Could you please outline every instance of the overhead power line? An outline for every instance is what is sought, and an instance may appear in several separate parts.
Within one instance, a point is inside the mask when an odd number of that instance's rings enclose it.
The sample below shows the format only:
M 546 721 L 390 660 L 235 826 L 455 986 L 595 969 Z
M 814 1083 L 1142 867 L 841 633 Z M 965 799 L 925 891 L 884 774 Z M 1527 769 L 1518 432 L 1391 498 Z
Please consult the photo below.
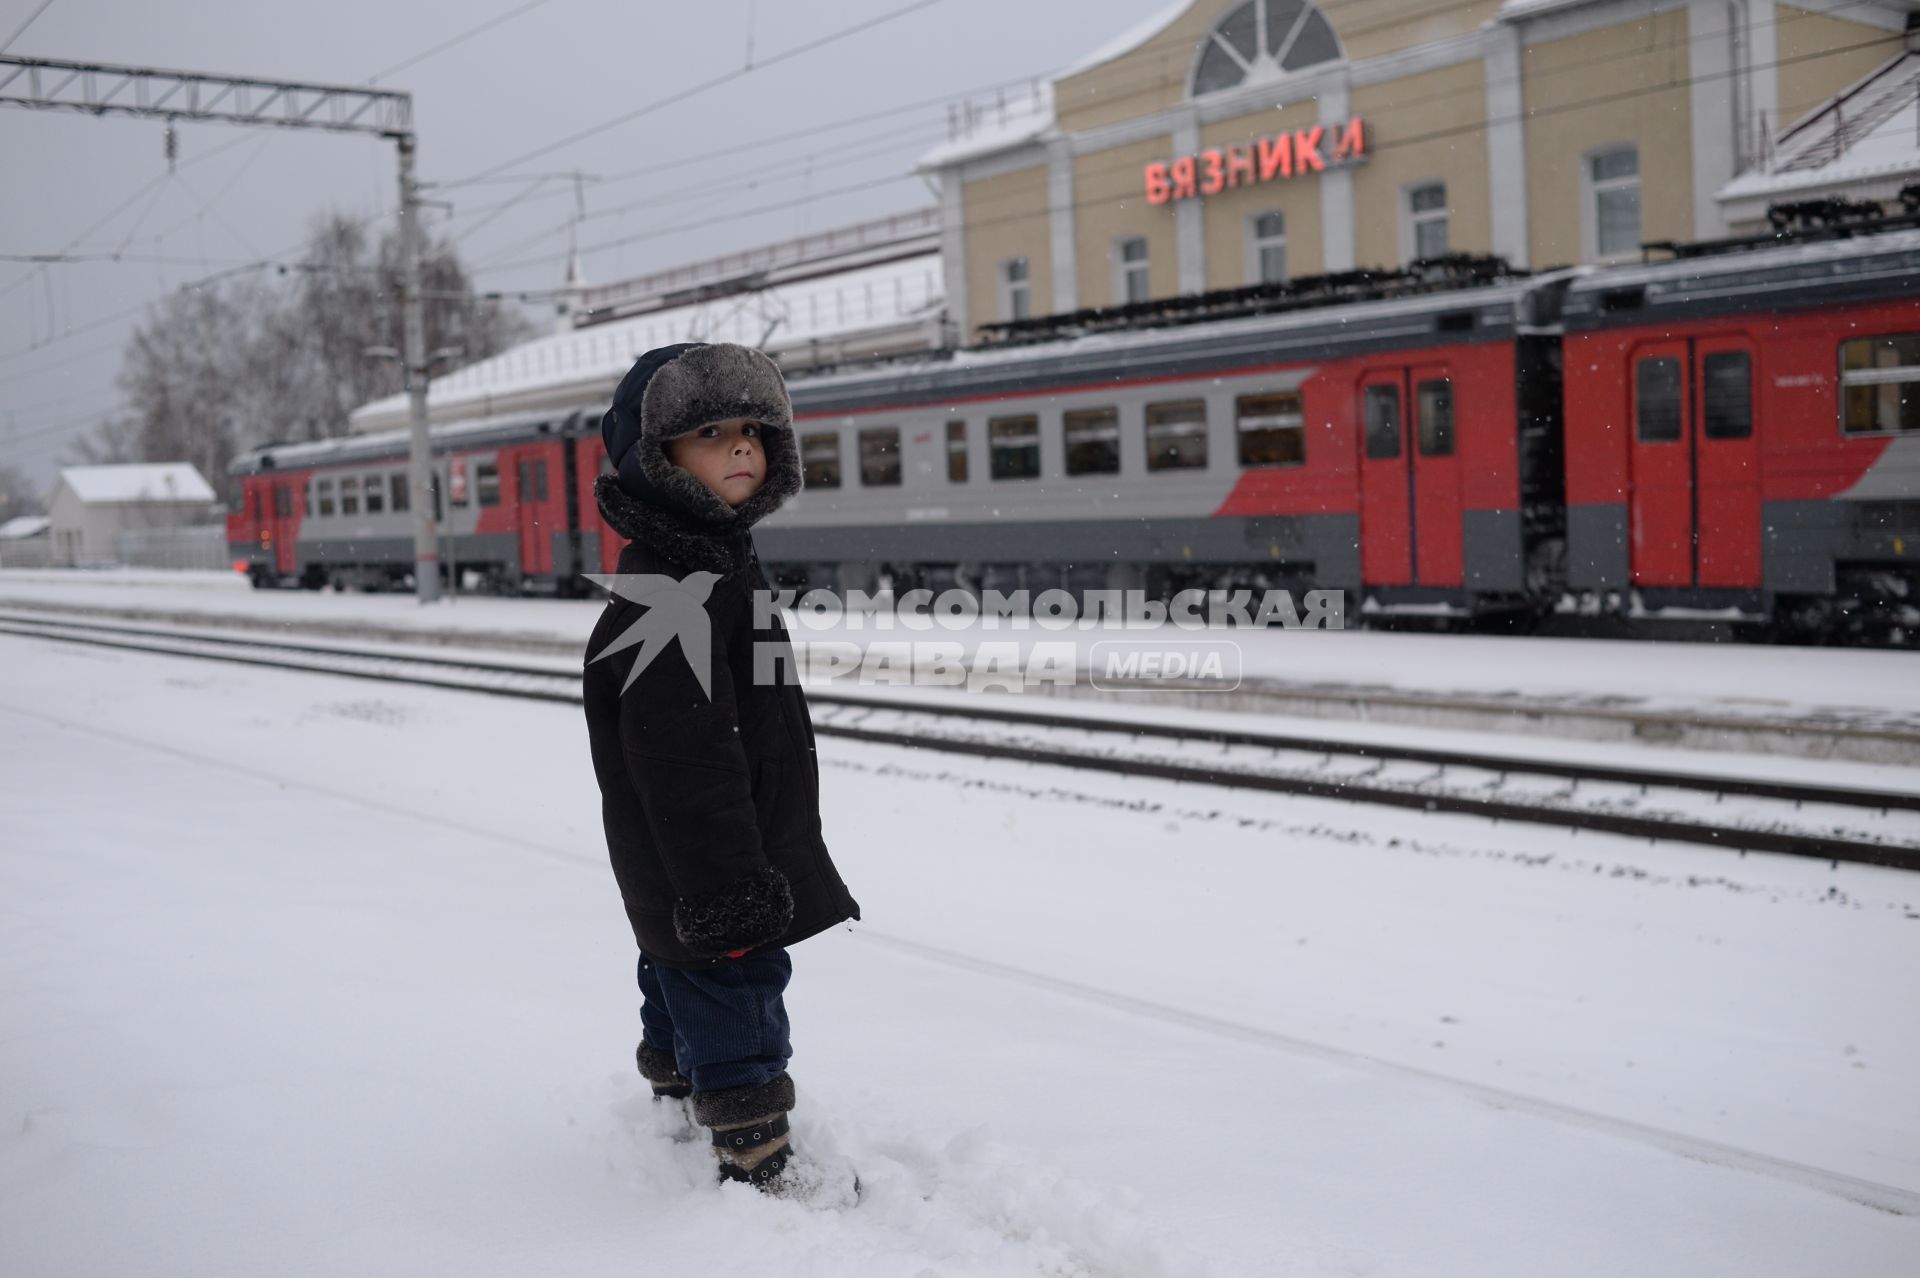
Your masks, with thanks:
M 942 0 L 915 0 L 912 3 L 789 49 L 758 62 L 690 86 L 461 179 L 437 184 L 440 190 L 451 189 L 498 175 L 513 167 L 538 158 L 741 78 L 839 42 L 938 4 Z

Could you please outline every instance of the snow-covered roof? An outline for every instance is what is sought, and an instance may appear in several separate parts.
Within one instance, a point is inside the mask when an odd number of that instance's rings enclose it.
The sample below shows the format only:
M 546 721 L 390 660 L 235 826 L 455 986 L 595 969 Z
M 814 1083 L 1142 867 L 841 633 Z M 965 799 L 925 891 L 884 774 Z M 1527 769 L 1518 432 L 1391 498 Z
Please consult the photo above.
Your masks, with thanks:
M 1909 179 L 1920 174 L 1920 134 L 1916 131 L 1915 112 L 1920 103 L 1920 54 L 1907 53 L 1880 67 L 1846 94 L 1844 111 L 1827 104 L 1782 133 L 1767 171 L 1743 174 L 1719 190 L 1719 200 L 1758 199 L 1882 180 Z
M 1549 13 L 1569 9 L 1596 2 L 1596 0 L 1505 0 L 1497 15 L 1498 20 L 1511 21 L 1542 16 Z
M 1021 146 L 1044 135 L 1055 123 L 1053 85 L 1044 82 L 1034 92 L 985 108 L 977 123 L 957 137 L 938 145 L 921 156 L 916 165 L 919 170 L 930 170 Z
M 216 500 L 214 491 L 191 463 L 173 462 L 67 467 L 60 472 L 60 479 L 82 503 L 168 502 L 203 503 Z
M 1171 4 L 1118 34 L 1055 75 L 1056 80 L 1081 73 L 1130 53 L 1150 40 L 1192 8 L 1196 0 L 1175 0 Z
M 35 536 L 44 532 L 50 527 L 51 521 L 48 516 L 38 515 L 26 515 L 16 517 L 0 524 L 0 540 L 18 540 Z
M 730 342 L 762 349 L 773 355 L 937 315 L 944 303 L 944 278 L 940 255 L 923 253 L 908 258 L 654 312 L 538 338 L 434 380 L 429 387 L 429 406 L 437 418 L 471 408 L 475 416 L 484 416 L 487 402 L 532 391 L 577 385 L 593 395 L 612 388 L 640 354 L 655 347 L 683 341 Z M 362 406 L 351 415 L 356 429 L 375 428 L 406 413 L 407 396 L 399 394 Z

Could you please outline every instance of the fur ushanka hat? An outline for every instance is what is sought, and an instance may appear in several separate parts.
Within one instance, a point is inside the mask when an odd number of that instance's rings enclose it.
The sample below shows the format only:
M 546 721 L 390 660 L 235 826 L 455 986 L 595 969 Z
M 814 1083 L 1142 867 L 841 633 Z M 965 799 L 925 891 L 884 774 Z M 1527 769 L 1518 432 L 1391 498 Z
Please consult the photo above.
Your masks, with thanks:
M 802 472 L 792 426 L 792 404 L 778 367 L 764 353 L 732 343 L 684 343 L 657 348 L 641 356 L 621 381 L 602 423 L 602 438 L 615 473 L 596 479 L 595 497 L 609 526 L 630 540 L 640 540 L 691 568 L 727 573 L 744 567 L 749 550 L 748 529 L 802 489 Z M 695 477 L 666 458 L 665 442 L 709 424 L 737 417 L 759 421 L 767 468 L 760 488 L 736 509 Z

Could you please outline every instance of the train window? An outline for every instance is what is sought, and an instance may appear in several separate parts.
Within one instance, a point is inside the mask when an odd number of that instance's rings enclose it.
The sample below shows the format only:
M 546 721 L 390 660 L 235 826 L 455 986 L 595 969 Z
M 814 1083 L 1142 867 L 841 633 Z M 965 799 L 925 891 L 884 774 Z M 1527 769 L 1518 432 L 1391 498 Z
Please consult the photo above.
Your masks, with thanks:
M 1063 417 L 1063 432 L 1065 447 L 1065 468 L 1068 475 L 1117 473 L 1120 469 L 1118 412 L 1112 408 L 1067 411 Z
M 1635 369 L 1635 417 L 1637 438 L 1642 442 L 1675 442 L 1682 437 L 1681 372 L 1679 360 L 1671 357 L 1658 357 L 1639 360 Z
M 840 442 L 837 432 L 817 432 L 801 435 L 800 442 L 804 486 L 811 488 L 839 488 L 841 483 L 840 458 Z
M 339 479 L 340 503 L 340 513 L 344 516 L 359 514 L 359 478 L 355 476 L 346 476 Z
M 410 492 L 409 477 L 406 472 L 398 472 L 389 476 L 390 508 L 393 513 L 404 513 L 410 511 Z
M 1847 433 L 1906 432 L 1920 431 L 1920 334 L 1850 340 L 1841 345 L 1842 428 Z
M 966 423 L 962 421 L 949 421 L 946 425 L 947 469 L 949 482 L 960 483 L 968 482 L 969 474 L 968 468 Z
M 533 500 L 543 503 L 549 499 L 549 488 L 548 484 L 549 476 L 547 461 L 543 459 L 534 461 L 532 466 Z
M 861 480 L 862 486 L 897 486 L 901 485 L 900 432 L 898 427 L 876 427 L 859 430 L 858 435 Z
M 1702 388 L 1704 406 L 1703 429 L 1708 439 L 1743 439 L 1752 436 L 1751 360 L 1746 352 L 1718 352 L 1705 355 L 1701 366 Z
M 291 500 L 292 492 L 289 486 L 279 485 L 274 488 L 274 514 L 280 518 L 287 518 L 291 516 Z
M 475 488 L 479 506 L 484 507 L 498 506 L 500 500 L 500 476 L 497 462 L 480 462 L 475 468 Z
M 1041 473 L 1038 418 L 1032 414 L 993 419 L 989 420 L 990 477 L 996 479 L 1037 477 Z
M 1440 379 L 1420 382 L 1416 387 L 1416 423 L 1419 453 L 1423 456 L 1453 456 L 1455 451 L 1454 413 L 1450 380 Z
M 365 476 L 363 485 L 365 502 L 365 512 L 370 515 L 383 513 L 385 508 L 385 487 L 382 476 L 376 473 Z
M 1241 396 L 1236 401 L 1236 427 L 1239 463 L 1243 466 L 1286 466 L 1303 464 L 1305 460 L 1305 430 L 1301 396 L 1295 392 Z
M 1392 384 L 1374 384 L 1365 387 L 1364 398 L 1365 456 L 1370 459 L 1396 459 L 1401 453 L 1400 387 Z
M 234 480 L 229 482 L 227 490 L 227 507 L 230 514 L 244 514 L 246 507 L 246 495 L 243 481 Z
M 334 480 L 330 478 L 323 478 L 316 481 L 318 512 L 321 517 L 327 517 L 335 514 Z
M 311 484 L 303 484 L 301 490 L 303 506 L 303 517 L 311 518 L 313 514 L 313 496 Z
M 1145 430 L 1148 470 L 1153 471 L 1173 469 L 1204 468 L 1207 463 L 1206 405 L 1202 399 L 1147 405 L 1145 415 Z

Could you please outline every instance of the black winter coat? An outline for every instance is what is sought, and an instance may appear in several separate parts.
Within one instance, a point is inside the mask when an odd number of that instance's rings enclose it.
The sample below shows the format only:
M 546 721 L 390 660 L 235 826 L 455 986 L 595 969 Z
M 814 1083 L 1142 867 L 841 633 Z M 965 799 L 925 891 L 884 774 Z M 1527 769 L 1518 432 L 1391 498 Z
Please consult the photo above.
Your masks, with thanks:
M 597 661 L 592 659 L 651 610 L 619 596 L 610 600 L 589 641 L 584 679 L 585 709 L 612 865 L 636 939 L 644 952 L 669 968 L 700 968 L 724 962 L 729 952 L 792 944 L 861 914 L 829 856 L 822 832 L 814 734 L 804 695 L 790 673 L 791 646 L 777 611 L 763 629 L 754 629 L 753 592 L 770 588 L 744 530 L 734 542 L 743 567 L 718 577 L 705 604 L 710 624 L 711 699 L 676 640 L 652 655 L 632 685 L 622 690 L 642 648 L 636 645 Z M 686 578 L 691 570 L 646 542 L 635 541 L 620 556 L 617 572 Z M 776 663 L 761 659 L 781 680 L 756 679 L 755 644 L 783 654 Z M 602 506 L 622 498 L 601 480 Z

